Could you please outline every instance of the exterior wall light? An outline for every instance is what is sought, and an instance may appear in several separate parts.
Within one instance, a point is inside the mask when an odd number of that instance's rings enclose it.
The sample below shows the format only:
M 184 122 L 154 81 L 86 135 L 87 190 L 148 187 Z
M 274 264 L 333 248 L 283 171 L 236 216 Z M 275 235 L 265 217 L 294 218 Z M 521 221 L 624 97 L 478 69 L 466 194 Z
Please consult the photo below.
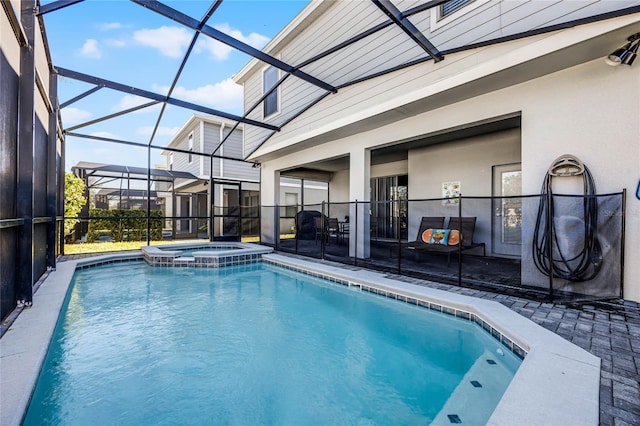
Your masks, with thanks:
M 616 50 L 610 54 L 604 59 L 606 63 L 611 66 L 617 66 L 622 64 L 631 66 L 635 59 L 640 45 L 640 33 L 636 33 L 628 37 L 628 41 L 623 47 Z

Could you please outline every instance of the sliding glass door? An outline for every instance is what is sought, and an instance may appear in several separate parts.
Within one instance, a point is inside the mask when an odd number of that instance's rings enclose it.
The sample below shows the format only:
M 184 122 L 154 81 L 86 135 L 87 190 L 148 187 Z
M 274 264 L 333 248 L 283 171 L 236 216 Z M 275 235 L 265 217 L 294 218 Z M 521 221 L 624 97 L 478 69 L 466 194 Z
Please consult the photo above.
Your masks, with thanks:
M 407 239 L 407 210 L 408 188 L 408 175 L 401 175 L 399 176 L 392 176 L 375 178 L 371 179 L 371 216 L 370 220 L 371 228 L 371 239 L 389 239 L 398 240 L 398 231 L 402 239 Z

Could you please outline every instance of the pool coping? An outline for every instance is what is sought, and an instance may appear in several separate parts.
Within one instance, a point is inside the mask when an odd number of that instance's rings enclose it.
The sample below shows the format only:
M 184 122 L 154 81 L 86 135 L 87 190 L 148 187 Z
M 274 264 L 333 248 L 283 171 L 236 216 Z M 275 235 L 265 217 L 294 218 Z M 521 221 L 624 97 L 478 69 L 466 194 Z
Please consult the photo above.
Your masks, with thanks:
M 487 424 L 492 425 L 511 425 L 516 424 L 539 425 L 559 424 L 568 425 L 598 425 L 599 418 L 600 359 L 557 335 L 525 318 L 499 303 L 399 281 L 382 273 L 358 268 L 347 269 L 318 261 L 310 261 L 273 254 L 264 254 L 263 261 L 314 275 L 345 281 L 351 286 L 372 290 L 387 297 L 422 300 L 456 311 L 467 312 L 480 318 L 528 353 Z M 100 256 L 58 263 L 56 270 L 51 273 L 34 297 L 34 306 L 23 311 L 0 341 L 0 388 L 3 396 L 0 400 L 0 425 L 19 425 L 26 410 L 69 286 L 76 269 L 108 263 L 143 261 L 143 253 L 126 253 Z
M 238 242 L 207 242 L 200 243 L 173 244 L 141 247 L 141 251 L 146 262 L 152 266 L 187 267 L 202 267 L 213 268 L 259 262 L 261 259 L 262 255 L 273 252 L 273 248 L 254 244 Z M 182 251 L 186 250 L 201 249 L 207 248 L 226 248 L 229 250 L 205 251 L 198 253 L 194 253 L 190 256 L 181 256 Z

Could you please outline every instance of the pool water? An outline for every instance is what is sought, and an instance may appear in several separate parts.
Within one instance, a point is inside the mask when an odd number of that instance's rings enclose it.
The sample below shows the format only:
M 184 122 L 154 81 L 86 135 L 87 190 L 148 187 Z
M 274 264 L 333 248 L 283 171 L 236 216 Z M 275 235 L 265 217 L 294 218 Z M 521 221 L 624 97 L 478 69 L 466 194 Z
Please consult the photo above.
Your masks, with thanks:
M 77 271 L 55 332 L 25 420 L 25 425 L 58 424 L 78 425 L 259 424 L 307 425 L 346 424 L 407 424 L 450 423 L 453 414 L 467 424 L 485 424 L 521 361 L 474 323 L 267 264 L 259 264 L 213 269 L 191 268 L 156 268 L 139 262 L 103 266 Z

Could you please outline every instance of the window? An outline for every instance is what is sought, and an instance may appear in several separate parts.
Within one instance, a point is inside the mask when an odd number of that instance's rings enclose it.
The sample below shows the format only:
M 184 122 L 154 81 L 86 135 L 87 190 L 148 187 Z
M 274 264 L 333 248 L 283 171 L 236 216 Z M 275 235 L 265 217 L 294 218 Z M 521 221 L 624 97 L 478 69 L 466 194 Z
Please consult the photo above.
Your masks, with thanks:
M 472 1 L 474 0 L 452 0 L 442 4 L 440 12 L 440 19 L 456 11 Z
M 191 164 L 193 159 L 192 160 L 193 142 L 193 133 L 190 133 L 188 137 L 188 152 L 189 150 L 188 157 L 188 163 Z
M 169 170 L 173 170 L 173 153 L 170 153 L 169 156 Z
M 267 117 L 274 114 L 278 112 L 278 93 L 279 89 L 276 89 L 266 97 L 263 103 L 263 116 Z M 271 66 L 263 72 L 263 94 L 267 93 L 277 82 L 278 78 L 278 72 L 277 68 Z

